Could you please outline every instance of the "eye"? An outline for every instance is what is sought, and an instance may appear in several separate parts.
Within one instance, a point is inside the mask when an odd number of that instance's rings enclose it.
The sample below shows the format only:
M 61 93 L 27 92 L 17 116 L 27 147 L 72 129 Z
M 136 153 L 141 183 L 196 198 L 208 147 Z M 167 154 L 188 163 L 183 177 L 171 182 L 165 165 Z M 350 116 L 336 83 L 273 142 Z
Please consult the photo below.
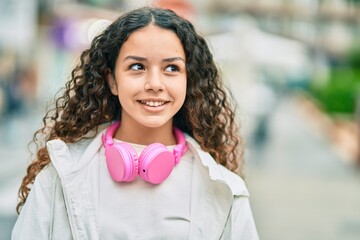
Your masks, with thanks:
M 144 70 L 145 69 L 143 65 L 138 63 L 136 63 L 131 65 L 130 64 L 129 69 L 136 71 Z
M 180 70 L 178 66 L 174 65 L 170 65 L 166 67 L 165 70 L 165 71 L 172 72 L 178 72 Z

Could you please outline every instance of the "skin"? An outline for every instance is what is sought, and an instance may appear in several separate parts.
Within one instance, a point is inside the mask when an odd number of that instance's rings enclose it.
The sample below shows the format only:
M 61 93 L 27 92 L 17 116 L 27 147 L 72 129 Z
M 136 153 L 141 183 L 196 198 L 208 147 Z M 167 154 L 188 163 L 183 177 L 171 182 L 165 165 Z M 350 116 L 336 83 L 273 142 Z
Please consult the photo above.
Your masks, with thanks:
M 179 39 L 175 33 L 169 30 L 163 29 L 153 25 L 149 25 L 132 33 L 128 39 L 121 47 L 117 61 L 114 73 L 108 72 L 107 78 L 112 94 L 117 95 L 122 108 L 122 113 L 121 124 L 114 137 L 123 141 L 146 145 L 156 142 L 159 142 L 165 145 L 175 145 L 176 141 L 173 135 L 172 130 L 173 117 L 177 113 L 184 103 L 186 94 L 186 59 L 183 47 Z

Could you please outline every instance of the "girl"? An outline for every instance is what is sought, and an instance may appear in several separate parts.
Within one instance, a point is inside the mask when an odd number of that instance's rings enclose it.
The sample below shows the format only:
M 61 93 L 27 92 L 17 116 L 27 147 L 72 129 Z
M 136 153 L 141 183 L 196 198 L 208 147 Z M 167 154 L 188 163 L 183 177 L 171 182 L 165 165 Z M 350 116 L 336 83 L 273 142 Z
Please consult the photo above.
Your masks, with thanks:
M 249 194 L 243 181 L 236 173 L 240 167 L 238 160 L 241 156 L 238 150 L 239 140 L 232 108 L 205 40 L 196 33 L 191 23 L 171 11 L 154 8 L 141 8 L 123 15 L 92 41 L 90 48 L 82 53 L 79 64 L 73 71 L 62 96 L 56 101 L 55 108 L 47 113 L 43 120 L 45 126 L 36 132 L 34 138 L 37 143 L 44 141 L 47 145 L 40 145 L 36 160 L 30 164 L 19 191 L 20 200 L 17 209 L 20 213 L 12 234 L 12 239 L 216 239 L 258 239 L 249 203 Z

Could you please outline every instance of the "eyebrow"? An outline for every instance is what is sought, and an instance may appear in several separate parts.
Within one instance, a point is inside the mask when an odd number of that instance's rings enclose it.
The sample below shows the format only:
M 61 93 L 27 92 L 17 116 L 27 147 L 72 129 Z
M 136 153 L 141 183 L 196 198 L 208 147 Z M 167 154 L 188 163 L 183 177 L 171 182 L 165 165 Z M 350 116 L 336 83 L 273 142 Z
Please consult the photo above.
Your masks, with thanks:
M 125 56 L 124 61 L 133 60 L 139 61 L 142 62 L 147 61 L 147 59 L 143 57 L 130 55 L 126 57 Z M 183 61 L 185 64 L 185 60 L 183 58 L 179 57 L 173 57 L 169 58 L 166 58 L 161 61 L 166 62 Z
M 162 60 L 165 62 L 170 62 L 179 61 L 183 61 L 185 64 L 185 60 L 183 58 L 179 57 L 174 57 L 172 58 L 167 58 Z

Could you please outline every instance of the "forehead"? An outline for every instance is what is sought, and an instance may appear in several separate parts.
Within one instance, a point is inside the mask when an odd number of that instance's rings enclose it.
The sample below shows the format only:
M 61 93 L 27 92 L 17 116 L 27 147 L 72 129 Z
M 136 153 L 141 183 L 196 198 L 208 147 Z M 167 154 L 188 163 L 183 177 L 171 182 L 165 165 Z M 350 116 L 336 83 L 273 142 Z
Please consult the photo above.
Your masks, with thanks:
M 162 54 L 174 54 L 181 55 L 183 58 L 185 55 L 182 43 L 176 33 L 170 30 L 159 27 L 152 24 L 137 30 L 130 34 L 128 39 L 125 41 L 120 50 L 120 56 L 122 53 L 131 54 L 135 54 L 141 52 L 145 54 L 155 53 L 158 52 Z

